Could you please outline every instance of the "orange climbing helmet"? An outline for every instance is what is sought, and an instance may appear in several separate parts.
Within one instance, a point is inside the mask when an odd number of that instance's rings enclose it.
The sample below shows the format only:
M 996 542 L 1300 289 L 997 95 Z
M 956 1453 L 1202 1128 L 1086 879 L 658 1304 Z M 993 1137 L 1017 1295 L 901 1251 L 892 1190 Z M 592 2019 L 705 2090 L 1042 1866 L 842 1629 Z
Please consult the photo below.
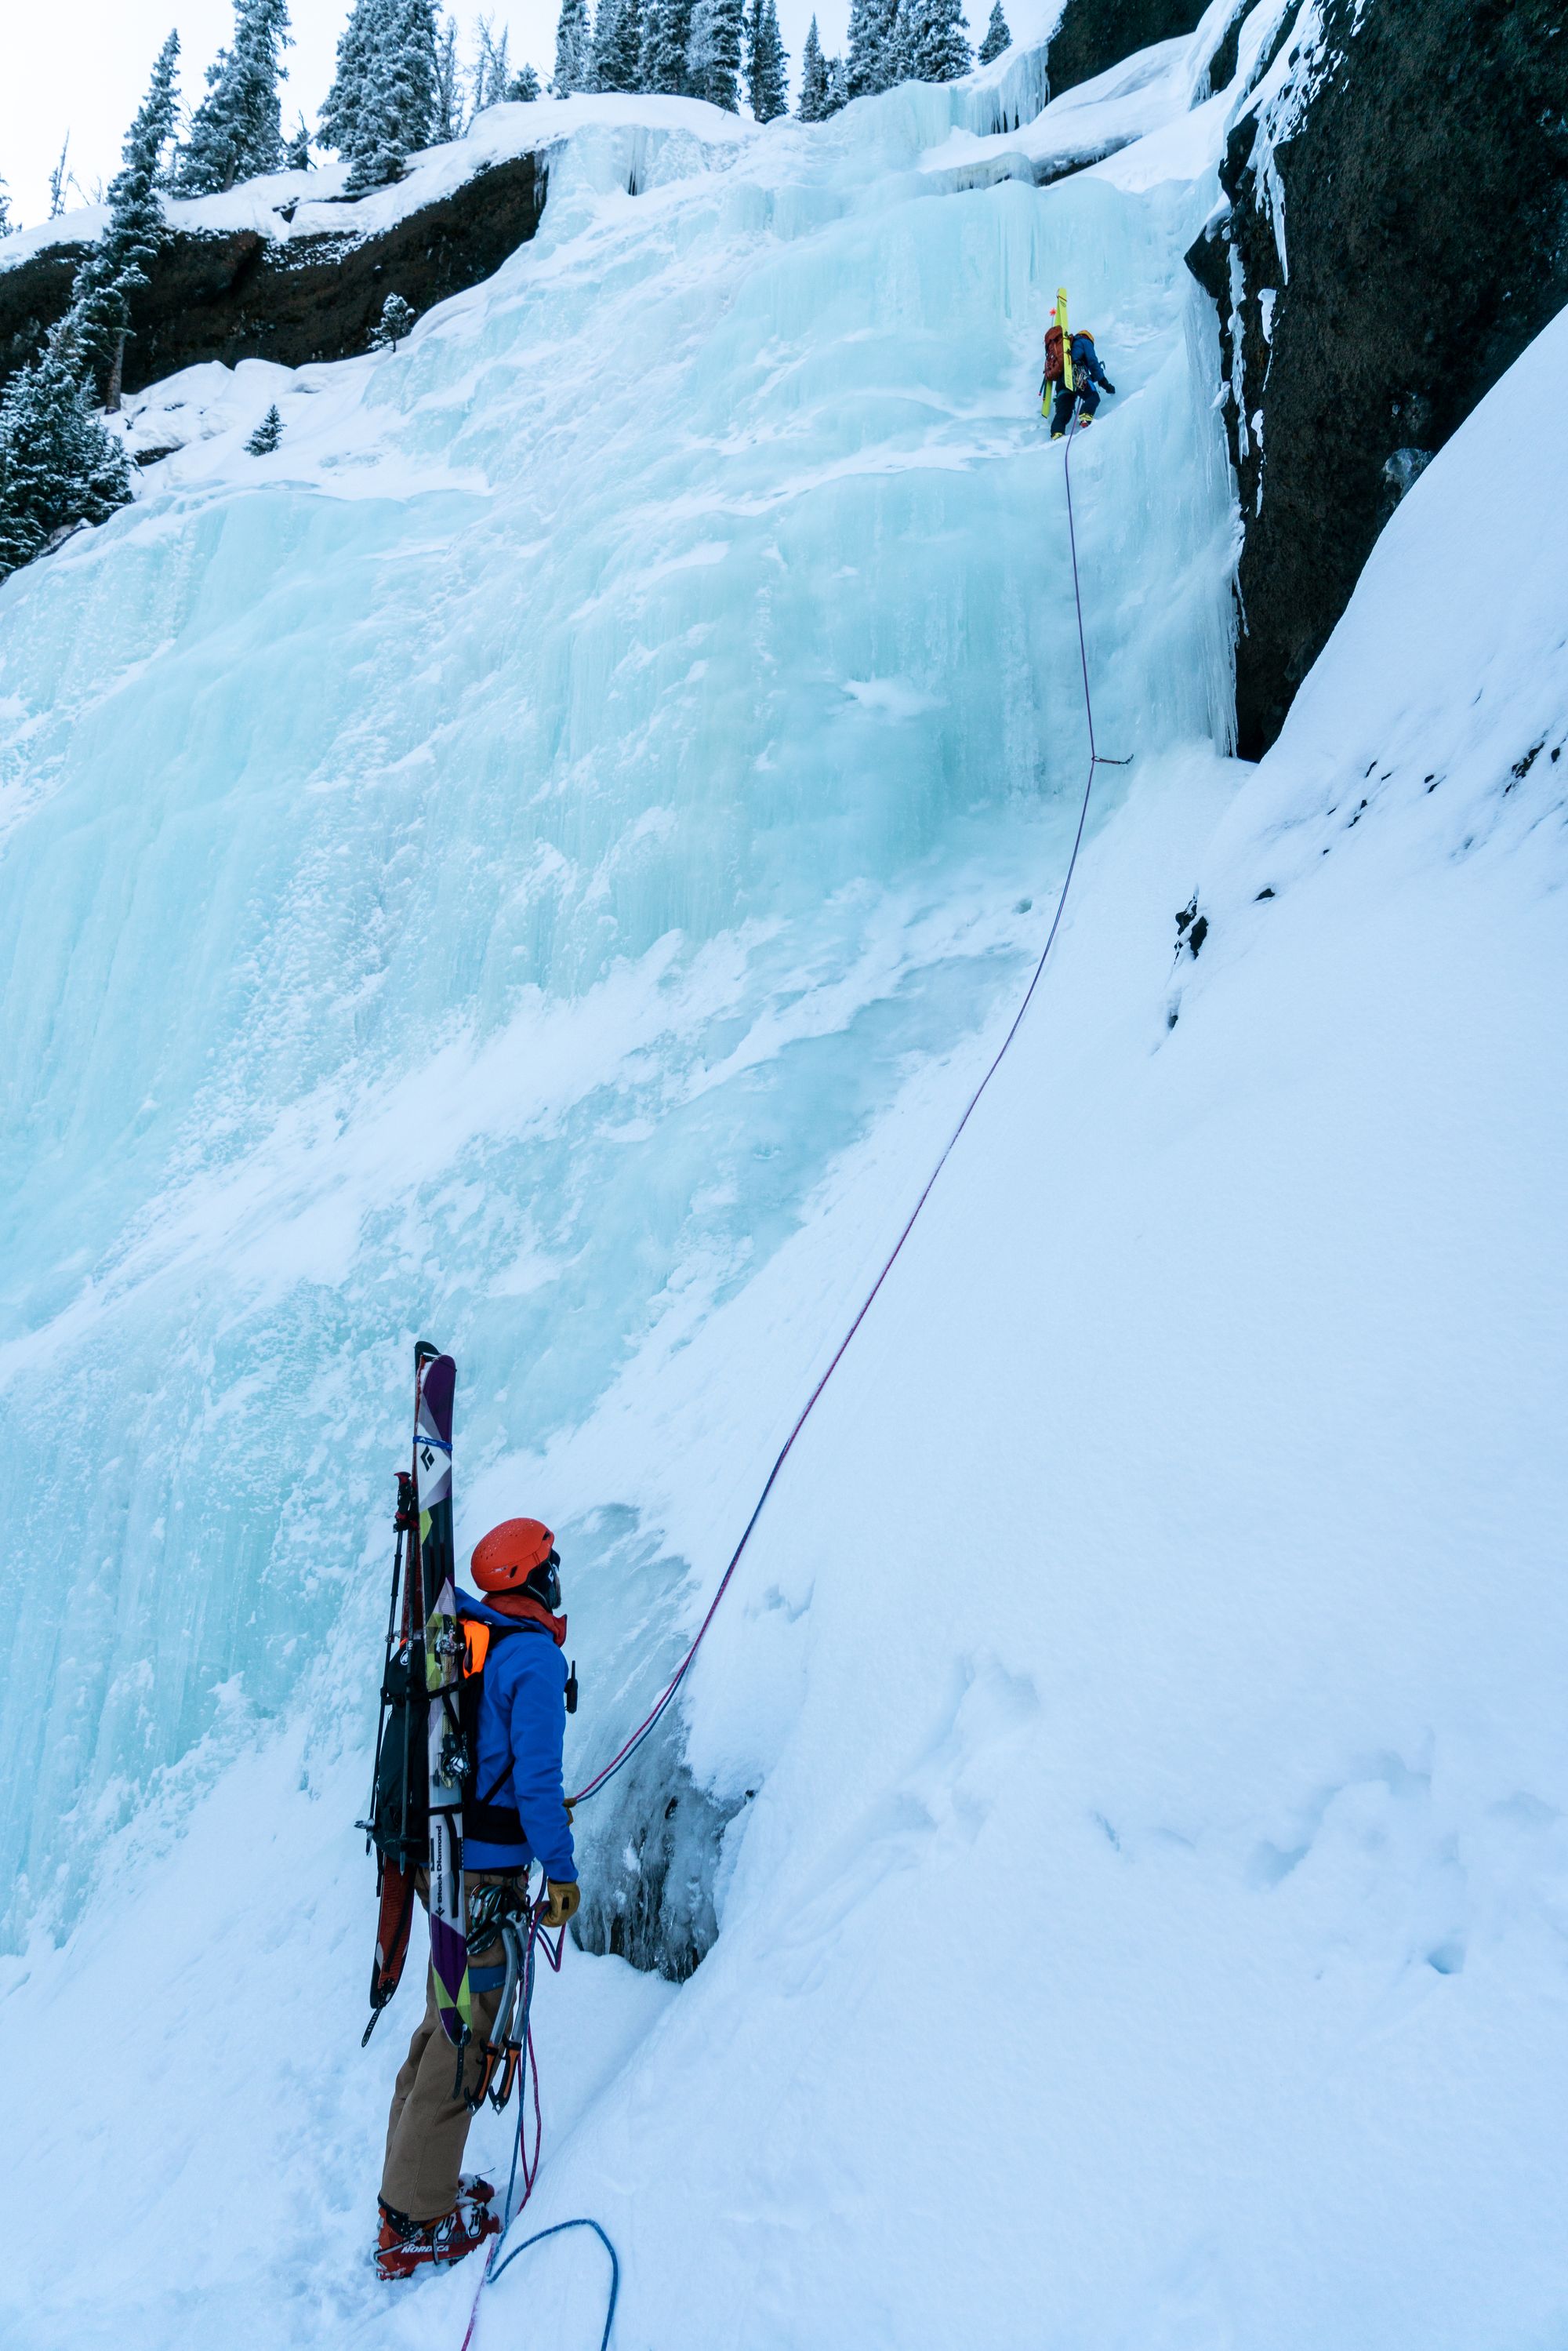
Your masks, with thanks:
M 482 1592 L 506 1592 L 522 1589 L 539 1570 L 559 1568 L 552 1531 L 541 1521 L 529 1518 L 514 1518 L 499 1523 L 483 1537 L 472 1553 L 471 1566 L 475 1585 Z

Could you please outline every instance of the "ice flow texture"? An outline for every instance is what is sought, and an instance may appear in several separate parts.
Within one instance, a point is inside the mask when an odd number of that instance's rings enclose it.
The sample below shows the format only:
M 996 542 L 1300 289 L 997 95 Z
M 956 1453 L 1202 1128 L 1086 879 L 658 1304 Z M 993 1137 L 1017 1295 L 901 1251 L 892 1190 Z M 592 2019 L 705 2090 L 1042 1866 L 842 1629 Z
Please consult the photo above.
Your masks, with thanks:
M 1056 459 L 1043 446 L 1035 399 L 1040 334 L 1059 280 L 1099 334 L 1120 388 L 1113 456 L 1088 439 L 1075 480 L 1103 746 L 1134 754 L 1225 725 L 1228 488 L 1195 353 L 1206 329 L 1178 258 L 1211 201 L 1207 181 L 1131 195 L 1092 179 L 960 191 L 919 177 L 918 159 L 974 110 L 975 92 L 908 89 L 817 129 L 706 145 L 700 109 L 576 131 L 555 155 L 540 237 L 392 356 L 302 376 L 265 479 L 235 446 L 0 593 L 4 819 L 0 971 L 6 1056 L 1 1359 L 12 1464 L 0 1581 L 14 1647 L 0 1757 L 10 1935 L 40 1906 L 68 1916 L 97 1843 L 162 1767 L 281 1704 L 384 1541 L 407 1338 L 433 1328 L 461 1359 L 459 1458 L 471 1464 L 579 1421 L 661 1320 L 695 1321 L 766 1260 L 836 1155 L 865 1130 L 915 1061 L 972 1037 L 1039 943 L 1029 920 L 998 922 L 1020 886 L 1048 890 L 1085 750 Z

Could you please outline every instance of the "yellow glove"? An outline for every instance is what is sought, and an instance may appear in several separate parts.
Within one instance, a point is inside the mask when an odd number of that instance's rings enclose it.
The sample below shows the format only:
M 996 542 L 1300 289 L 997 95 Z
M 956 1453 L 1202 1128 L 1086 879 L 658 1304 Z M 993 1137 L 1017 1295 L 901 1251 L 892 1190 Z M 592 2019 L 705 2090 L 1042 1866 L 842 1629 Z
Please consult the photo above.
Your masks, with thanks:
M 560 1928 L 575 1915 L 580 1905 L 580 1887 L 574 1882 L 547 1881 L 548 1899 L 542 1913 L 541 1924 L 549 1929 Z

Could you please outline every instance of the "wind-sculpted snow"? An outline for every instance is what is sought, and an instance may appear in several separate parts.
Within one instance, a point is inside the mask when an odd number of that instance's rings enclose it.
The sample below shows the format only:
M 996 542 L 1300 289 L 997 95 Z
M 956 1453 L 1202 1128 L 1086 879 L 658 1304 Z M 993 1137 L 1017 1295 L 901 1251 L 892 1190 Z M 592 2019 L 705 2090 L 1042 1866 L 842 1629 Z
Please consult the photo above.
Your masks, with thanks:
M 202 368 L 163 388 L 159 413 L 193 434 L 121 520 L 10 580 L 0 598 L 4 749 L 5 1386 L 16 1477 L 0 1578 L 16 1658 L 0 1754 L 11 1924 L 73 1898 L 97 1844 L 162 1765 L 282 1706 L 346 1605 L 371 1622 L 412 1338 L 428 1332 L 458 1356 L 458 1496 L 486 1461 L 579 1427 L 638 1351 L 671 1348 L 768 1261 L 833 1166 L 930 1055 L 967 1053 L 1037 942 L 1085 744 L 1057 462 L 1043 444 L 1036 394 L 1043 314 L 1065 279 L 1112 360 L 1121 399 L 1077 471 L 1103 741 L 1134 756 L 1223 731 L 1228 691 L 1226 475 L 1192 354 L 1206 329 L 1176 260 L 1213 199 L 1204 178 L 1134 197 L 1097 179 L 935 193 L 914 169 L 925 151 L 1005 113 L 998 73 L 979 90 L 904 89 L 821 129 L 708 142 L 706 110 L 658 102 L 645 122 L 590 120 L 556 151 L 540 235 L 487 286 L 437 310 L 399 353 L 330 369 Z M 550 1499 L 560 1518 L 664 1506 L 638 1459 Z M 616 1625 L 626 1719 L 662 1662 L 645 1626 Z M 585 1531 L 572 1562 L 613 1624 L 620 1605 Z M 276 455 L 245 455 L 247 429 L 275 399 L 284 423 Z M 667 1560 L 653 1621 L 681 1607 L 687 1569 Z

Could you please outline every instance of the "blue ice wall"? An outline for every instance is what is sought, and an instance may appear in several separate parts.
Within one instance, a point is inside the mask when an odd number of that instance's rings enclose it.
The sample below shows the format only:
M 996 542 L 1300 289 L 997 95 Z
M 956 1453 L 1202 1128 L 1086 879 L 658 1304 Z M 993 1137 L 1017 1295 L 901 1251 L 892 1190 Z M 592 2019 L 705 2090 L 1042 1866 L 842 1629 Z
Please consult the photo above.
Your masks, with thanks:
M 10 1444 L 0 1588 L 12 1646 L 0 1746 L 0 1862 L 13 1935 L 35 1910 L 69 1911 L 99 1840 L 214 1723 L 280 1708 L 381 1541 L 412 1337 L 429 1331 L 461 1358 L 460 1437 L 472 1464 L 577 1423 L 662 1316 L 699 1316 L 764 1263 L 836 1155 L 869 1127 L 911 1066 L 983 1023 L 1037 939 L 943 926 L 952 890 L 1048 888 L 1084 748 L 1057 460 L 1043 444 L 1036 392 L 1044 314 L 1062 280 L 1095 323 L 1121 393 L 1074 475 L 1103 740 L 1140 754 L 1226 723 L 1228 494 L 1192 350 L 1196 302 L 1179 261 L 1212 193 L 1180 180 L 1133 195 L 1092 177 L 960 190 L 920 163 L 975 108 L 971 92 L 915 89 L 737 145 L 710 147 L 687 128 L 586 127 L 555 153 L 542 233 L 486 287 L 444 307 L 397 354 L 303 373 L 287 398 L 283 452 L 148 484 L 137 508 L 0 589 L 0 1033 L 5 1034 L 0 1360 Z

